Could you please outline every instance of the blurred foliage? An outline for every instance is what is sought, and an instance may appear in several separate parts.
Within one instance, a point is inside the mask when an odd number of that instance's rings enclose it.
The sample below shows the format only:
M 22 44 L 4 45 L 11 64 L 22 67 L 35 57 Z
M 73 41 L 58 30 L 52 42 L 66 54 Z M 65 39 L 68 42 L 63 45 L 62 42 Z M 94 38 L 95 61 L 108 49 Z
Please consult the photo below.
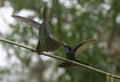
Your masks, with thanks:
M 41 21 L 42 17 L 42 9 L 46 1 L 48 2 L 50 13 L 51 22 L 55 27 L 52 26 L 51 30 L 56 38 L 57 39 L 62 42 L 62 41 L 66 41 L 65 42 L 73 47 L 77 45 L 79 43 L 88 39 L 95 38 L 98 40 L 96 44 L 82 53 L 78 56 L 77 55 L 77 59 L 87 62 L 92 66 L 105 71 L 113 73 L 116 73 L 116 63 L 111 61 L 106 53 L 104 53 L 104 45 L 101 47 L 98 45 L 102 42 L 100 36 L 105 32 L 112 31 L 115 27 L 115 25 L 118 25 L 116 21 L 117 16 L 120 14 L 120 1 L 118 0 L 34 0 L 0 0 L 3 2 L 9 2 L 13 8 L 14 10 L 13 14 L 17 14 L 21 11 L 25 9 L 25 10 L 29 10 L 35 13 L 35 14 L 28 16 L 27 18 L 33 19 L 37 16 Z M 37 81 L 36 82 L 84 82 L 106 82 L 106 76 L 103 75 L 87 69 L 81 67 L 67 68 L 68 69 L 58 68 L 57 65 L 61 62 L 57 60 L 52 60 L 52 59 L 45 61 L 39 56 L 36 55 L 30 51 L 14 46 L 12 46 L 8 44 L 4 44 L 4 46 L 7 50 L 8 56 L 8 60 L 14 56 L 21 62 L 18 65 L 19 68 L 21 66 L 22 71 L 20 72 L 24 72 L 26 68 L 27 69 L 32 72 L 30 66 L 34 64 L 32 60 L 35 57 L 39 64 L 36 69 L 38 68 L 39 69 L 40 73 L 38 71 L 38 75 L 31 76 L 33 75 L 31 74 L 27 74 L 30 76 L 37 79 Z M 10 27 L 13 31 L 9 34 L 4 36 L 6 38 L 10 40 L 24 44 L 33 48 L 36 48 L 36 46 L 38 38 L 38 31 L 28 26 L 21 22 L 17 21 L 16 24 L 11 24 Z M 66 57 L 62 46 L 60 49 L 56 50 L 54 54 L 59 56 Z M 110 42 L 113 39 L 107 39 L 106 44 Z M 48 75 L 43 77 L 38 77 L 42 75 Z M 59 73 L 62 69 L 62 73 L 59 74 Z M 1 72 L 0 72 L 1 75 L 3 73 Z M 45 78 L 49 77 L 49 79 Z M 48 73 L 51 72 L 50 74 Z

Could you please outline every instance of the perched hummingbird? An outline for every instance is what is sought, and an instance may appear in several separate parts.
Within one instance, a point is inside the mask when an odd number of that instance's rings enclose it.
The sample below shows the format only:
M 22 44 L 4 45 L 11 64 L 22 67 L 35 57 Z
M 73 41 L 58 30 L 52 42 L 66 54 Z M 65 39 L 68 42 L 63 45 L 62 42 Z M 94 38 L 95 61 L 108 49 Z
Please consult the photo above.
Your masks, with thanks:
M 40 55 L 43 51 L 48 51 L 46 52 L 53 51 L 54 51 L 60 47 L 60 43 L 53 38 L 50 32 L 50 24 L 48 12 L 48 8 L 46 5 L 43 10 L 43 22 L 44 23 L 40 24 L 39 23 L 34 21 L 20 16 L 14 15 L 11 16 L 22 21 L 30 26 L 35 28 L 39 30 L 39 38 L 38 43 L 36 48 L 36 52 Z
M 95 43 L 97 41 L 95 39 L 91 39 L 89 40 L 88 40 L 79 44 L 73 48 L 72 48 L 64 43 L 63 46 L 64 46 L 64 50 L 66 54 L 66 58 L 70 60 L 72 60 L 86 65 L 90 65 L 88 64 L 78 60 L 76 60 L 75 56 L 79 53 L 83 51 L 91 45 Z M 76 66 L 76 65 L 68 62 L 64 62 L 60 64 L 59 63 L 58 67 L 69 67 Z

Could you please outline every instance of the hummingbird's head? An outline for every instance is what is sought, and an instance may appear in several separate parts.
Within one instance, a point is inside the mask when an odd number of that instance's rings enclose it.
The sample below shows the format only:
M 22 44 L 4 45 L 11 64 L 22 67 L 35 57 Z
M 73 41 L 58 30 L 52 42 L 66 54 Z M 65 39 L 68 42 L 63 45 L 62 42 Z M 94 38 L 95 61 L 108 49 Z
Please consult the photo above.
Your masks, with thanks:
M 70 54 L 72 49 L 70 46 L 66 45 L 66 43 L 63 43 L 65 53 L 68 54 Z

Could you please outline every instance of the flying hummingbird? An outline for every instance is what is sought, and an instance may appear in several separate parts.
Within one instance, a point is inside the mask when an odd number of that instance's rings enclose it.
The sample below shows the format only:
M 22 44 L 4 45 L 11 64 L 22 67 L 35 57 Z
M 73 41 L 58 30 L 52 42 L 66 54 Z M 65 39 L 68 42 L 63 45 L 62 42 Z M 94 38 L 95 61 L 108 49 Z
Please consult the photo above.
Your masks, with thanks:
M 70 48 L 72 47 L 65 44 L 66 43 L 63 44 L 65 53 L 66 53 L 66 57 L 67 59 L 75 61 L 86 65 L 90 65 L 86 63 L 78 60 L 77 61 L 75 56 L 79 53 L 83 51 L 88 48 L 88 47 L 96 42 L 96 40 L 95 39 L 91 39 L 89 40 L 88 40 L 79 44 L 73 48 Z M 76 65 L 68 62 L 64 62 L 60 64 L 59 63 L 58 67 L 69 67 L 76 66 Z
M 60 47 L 60 43 L 52 37 L 51 33 L 50 32 L 50 23 L 49 18 L 48 9 L 47 5 L 46 5 L 43 10 L 43 22 L 44 23 L 40 24 L 39 23 L 32 20 L 28 19 L 27 18 L 15 15 L 13 15 L 11 16 L 17 19 L 22 21 L 30 26 L 35 28 L 39 30 L 39 39 L 37 44 L 36 51 L 39 55 L 44 51 L 50 52 L 48 51 L 54 51 Z

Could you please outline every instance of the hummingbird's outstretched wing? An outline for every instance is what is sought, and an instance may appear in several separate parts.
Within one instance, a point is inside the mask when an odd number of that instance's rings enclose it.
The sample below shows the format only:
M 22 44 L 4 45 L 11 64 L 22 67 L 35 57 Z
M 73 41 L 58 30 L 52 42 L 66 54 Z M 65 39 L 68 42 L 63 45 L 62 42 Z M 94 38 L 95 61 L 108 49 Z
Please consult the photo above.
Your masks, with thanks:
M 61 44 L 57 41 L 51 37 L 50 36 L 44 41 L 46 42 L 41 44 L 40 40 L 39 40 L 36 48 L 36 52 L 40 55 L 43 51 L 48 51 L 46 52 L 53 51 L 54 51 L 59 48 Z
M 40 25 L 39 23 L 34 21 L 30 19 L 27 19 L 27 18 L 16 15 L 12 15 L 12 17 L 17 19 L 27 24 L 28 25 L 37 29 L 39 29 Z
M 76 55 L 81 52 L 85 50 L 90 46 L 96 42 L 96 40 L 94 39 L 90 39 L 86 41 L 81 43 L 74 48 L 73 47 L 73 51 L 72 52 Z
M 46 39 L 46 43 L 44 47 L 43 45 L 43 51 L 54 51 L 59 48 L 61 44 L 59 44 L 61 43 L 57 41 L 50 36 Z
M 71 67 L 78 66 L 78 65 L 71 63 L 68 62 L 64 62 L 60 64 L 59 63 L 58 67 L 65 67 L 63 68 Z M 75 60 L 75 61 L 85 65 L 89 65 L 90 64 L 77 60 Z

